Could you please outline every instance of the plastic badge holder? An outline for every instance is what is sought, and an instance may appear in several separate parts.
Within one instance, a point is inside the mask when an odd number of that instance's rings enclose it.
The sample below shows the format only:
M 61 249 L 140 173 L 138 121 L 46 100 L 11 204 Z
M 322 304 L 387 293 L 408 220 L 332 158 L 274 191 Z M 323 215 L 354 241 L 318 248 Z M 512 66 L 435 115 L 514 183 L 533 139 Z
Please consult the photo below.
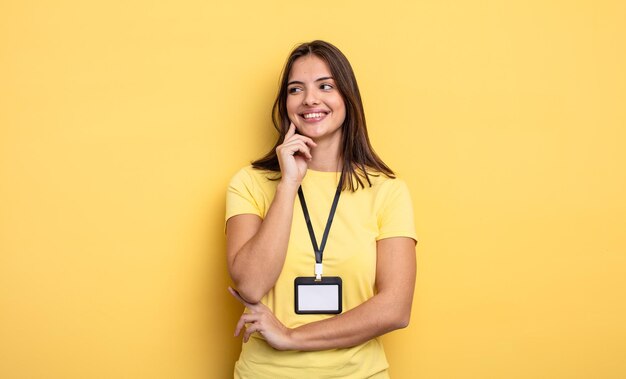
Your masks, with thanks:
M 294 280 L 295 306 L 295 314 L 338 314 L 342 313 L 342 281 L 340 277 L 324 277 L 320 280 L 316 280 L 315 277 L 299 277 Z

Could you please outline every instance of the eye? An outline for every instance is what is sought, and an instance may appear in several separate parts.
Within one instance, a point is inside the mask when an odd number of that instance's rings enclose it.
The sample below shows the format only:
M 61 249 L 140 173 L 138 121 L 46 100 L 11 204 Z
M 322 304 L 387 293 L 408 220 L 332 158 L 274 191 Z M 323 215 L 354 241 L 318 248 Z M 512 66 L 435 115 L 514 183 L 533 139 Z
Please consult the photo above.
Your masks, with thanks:
M 320 85 L 320 89 L 328 91 L 333 89 L 334 88 L 331 84 L 325 83 Z
M 301 90 L 299 87 L 289 87 L 291 88 L 287 88 L 289 89 L 287 90 L 289 94 L 294 94 L 302 91 Z

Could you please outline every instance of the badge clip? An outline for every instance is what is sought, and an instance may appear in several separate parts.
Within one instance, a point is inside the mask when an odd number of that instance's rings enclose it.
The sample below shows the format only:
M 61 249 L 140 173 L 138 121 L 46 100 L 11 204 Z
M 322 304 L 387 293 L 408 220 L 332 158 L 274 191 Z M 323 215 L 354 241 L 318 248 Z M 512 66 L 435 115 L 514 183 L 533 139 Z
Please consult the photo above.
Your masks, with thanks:
M 322 279 L 323 269 L 323 265 L 320 263 L 316 263 L 315 266 L 315 281 L 321 281 Z

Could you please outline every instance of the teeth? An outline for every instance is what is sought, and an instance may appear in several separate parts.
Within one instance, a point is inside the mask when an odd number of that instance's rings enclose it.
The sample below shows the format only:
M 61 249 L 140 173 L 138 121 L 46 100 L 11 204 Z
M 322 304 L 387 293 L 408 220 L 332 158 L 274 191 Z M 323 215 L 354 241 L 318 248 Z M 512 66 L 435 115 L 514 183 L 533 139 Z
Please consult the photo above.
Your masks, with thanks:
M 319 118 L 323 116 L 325 114 L 323 113 L 308 113 L 303 115 L 303 117 L 306 119 L 315 118 Z

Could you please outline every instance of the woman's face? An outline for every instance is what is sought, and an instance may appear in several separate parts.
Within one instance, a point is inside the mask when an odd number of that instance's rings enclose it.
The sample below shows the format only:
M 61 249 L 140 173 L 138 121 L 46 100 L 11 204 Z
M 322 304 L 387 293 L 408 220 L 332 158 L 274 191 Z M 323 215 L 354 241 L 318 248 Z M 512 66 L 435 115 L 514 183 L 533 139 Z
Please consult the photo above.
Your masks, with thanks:
M 289 118 L 295 125 L 298 132 L 319 142 L 328 139 L 341 139 L 341 127 L 345 119 L 346 112 L 344 100 L 337 88 L 327 63 L 312 53 L 297 59 L 293 64 L 288 78 L 288 82 L 286 106 Z

